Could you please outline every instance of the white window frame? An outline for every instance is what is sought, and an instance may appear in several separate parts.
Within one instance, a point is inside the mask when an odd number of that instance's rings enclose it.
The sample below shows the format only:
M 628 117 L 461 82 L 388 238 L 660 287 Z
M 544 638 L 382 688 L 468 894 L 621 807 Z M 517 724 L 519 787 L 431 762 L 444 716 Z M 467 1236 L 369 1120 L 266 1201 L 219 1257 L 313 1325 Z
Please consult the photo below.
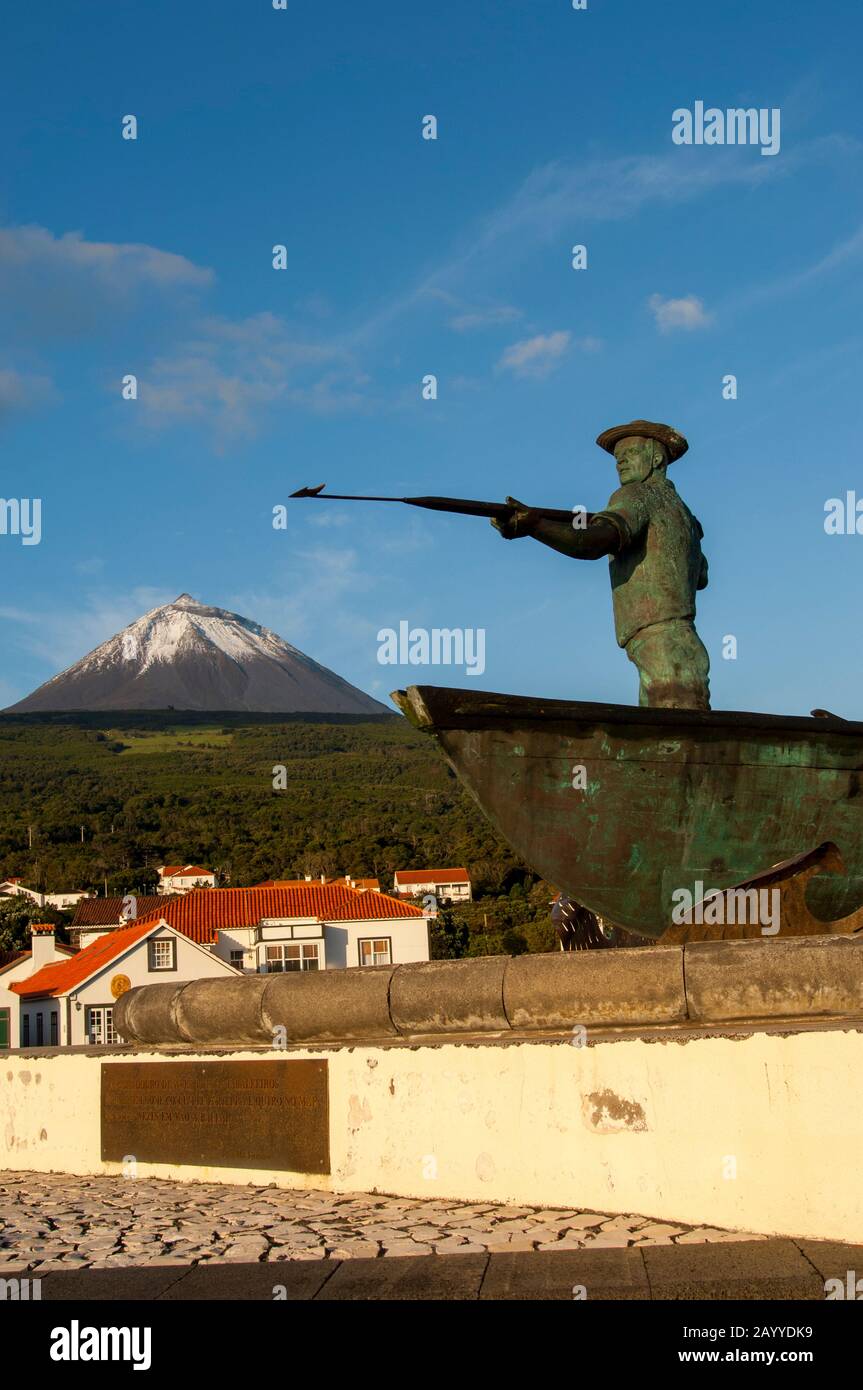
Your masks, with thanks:
M 176 941 L 170 937 L 158 937 L 151 939 L 148 943 L 148 950 L 149 954 L 148 967 L 152 973 L 175 971 L 177 967 L 176 960 Z M 158 957 L 161 949 L 166 947 L 168 951 L 168 964 L 158 964 Z
M 88 1045 L 93 1046 L 111 1046 L 117 1041 L 113 1020 L 113 1005 L 87 1005 L 86 1010 L 86 1030 Z M 94 1020 L 97 1016 L 99 1021 L 98 1031 L 102 1036 L 94 1037 Z
M 392 939 L 388 937 L 373 937 L 369 938 L 360 938 L 358 942 L 358 958 L 360 967 L 392 964 Z M 371 959 L 363 959 L 363 946 L 371 946 Z M 384 945 L 385 953 L 376 951 L 377 945 Z
M 320 945 L 320 941 L 299 940 L 287 942 L 266 943 L 264 957 L 264 973 L 295 973 L 299 971 L 318 970 L 322 969 Z M 288 960 L 292 961 L 299 960 L 299 965 L 287 965 Z

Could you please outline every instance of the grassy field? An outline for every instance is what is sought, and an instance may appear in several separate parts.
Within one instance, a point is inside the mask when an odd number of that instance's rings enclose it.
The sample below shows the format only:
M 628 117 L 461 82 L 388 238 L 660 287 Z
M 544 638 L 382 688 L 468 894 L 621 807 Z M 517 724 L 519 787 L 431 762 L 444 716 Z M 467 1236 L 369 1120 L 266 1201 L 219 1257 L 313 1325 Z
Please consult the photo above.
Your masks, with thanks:
M 106 739 L 123 744 L 120 755 L 136 754 L 175 753 L 185 748 L 202 749 L 216 749 L 230 746 L 236 733 L 216 725 L 199 729 L 167 728 L 163 731 L 130 731 L 119 729 L 106 731 Z

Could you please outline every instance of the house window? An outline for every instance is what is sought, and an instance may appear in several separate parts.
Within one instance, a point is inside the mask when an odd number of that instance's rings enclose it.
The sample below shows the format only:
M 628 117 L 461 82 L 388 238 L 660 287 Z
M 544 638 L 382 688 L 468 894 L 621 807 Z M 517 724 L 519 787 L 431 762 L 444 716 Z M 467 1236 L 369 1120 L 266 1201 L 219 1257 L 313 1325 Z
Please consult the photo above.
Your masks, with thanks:
M 159 938 L 149 942 L 149 970 L 154 971 L 171 971 L 176 969 L 176 962 L 175 951 L 176 943 L 173 938 Z
M 59 1040 L 58 1034 L 59 1032 L 59 1016 L 56 1011 L 52 1011 L 50 1015 L 50 1046 L 58 1046 Z
M 0 1011 L 0 1048 L 8 1048 L 10 1044 L 10 1026 L 11 1010 L 3 1007 Z
M 386 965 L 391 963 L 391 938 L 379 938 L 377 939 L 360 939 L 359 944 L 359 962 L 360 966 Z
M 230 952 L 230 964 L 238 969 L 243 969 L 245 952 L 241 949 L 232 949 Z
M 278 973 L 282 972 L 319 969 L 319 957 L 318 944 L 314 942 L 301 942 L 266 947 L 266 973 Z
M 90 1006 L 87 1011 L 87 1037 L 90 1044 L 95 1046 L 115 1044 L 116 1039 L 113 1021 L 113 1008 L 109 1006 Z
M 36 1045 L 41 1047 L 44 1043 L 44 1017 L 42 1012 L 38 1012 L 36 1016 Z
M 21 1024 L 21 1043 L 22 1047 L 27 1047 L 30 1043 L 30 1016 L 26 1013 L 22 1015 Z

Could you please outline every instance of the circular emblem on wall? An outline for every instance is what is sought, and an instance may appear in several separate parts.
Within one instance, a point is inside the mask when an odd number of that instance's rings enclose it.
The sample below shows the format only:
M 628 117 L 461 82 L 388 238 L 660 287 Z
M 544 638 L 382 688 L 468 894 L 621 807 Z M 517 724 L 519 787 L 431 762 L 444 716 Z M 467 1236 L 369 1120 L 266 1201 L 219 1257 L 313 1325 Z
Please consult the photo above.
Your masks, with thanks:
M 112 978 L 110 986 L 112 997 L 116 999 L 131 988 L 131 982 L 128 976 L 124 974 L 117 974 Z

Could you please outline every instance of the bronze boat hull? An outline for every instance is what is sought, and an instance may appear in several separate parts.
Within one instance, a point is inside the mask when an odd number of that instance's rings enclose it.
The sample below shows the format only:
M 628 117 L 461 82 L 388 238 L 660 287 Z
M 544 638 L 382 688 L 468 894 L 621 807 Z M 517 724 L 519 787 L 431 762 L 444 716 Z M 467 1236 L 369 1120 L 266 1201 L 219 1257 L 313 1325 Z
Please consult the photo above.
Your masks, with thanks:
M 728 887 L 829 841 L 838 848 L 845 874 L 823 873 L 807 885 L 807 904 L 824 923 L 844 917 L 863 905 L 863 724 L 830 718 L 784 717 L 751 713 L 658 709 L 549 700 L 414 685 L 391 696 L 413 726 L 435 737 L 451 766 L 492 823 L 524 861 L 549 882 L 612 923 L 657 939 L 669 928 L 680 888 L 696 894 Z

